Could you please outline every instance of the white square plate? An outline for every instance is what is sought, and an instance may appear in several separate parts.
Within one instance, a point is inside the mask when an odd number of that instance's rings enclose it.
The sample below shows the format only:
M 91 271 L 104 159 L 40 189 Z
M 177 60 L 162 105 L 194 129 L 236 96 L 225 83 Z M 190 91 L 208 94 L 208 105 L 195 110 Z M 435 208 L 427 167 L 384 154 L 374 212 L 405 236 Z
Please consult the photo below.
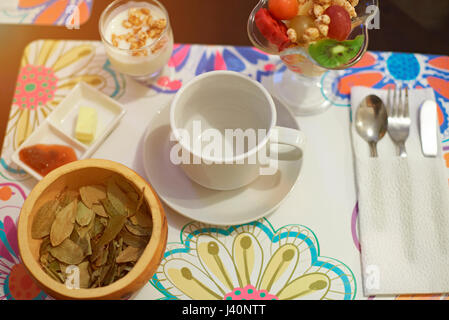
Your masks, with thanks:
M 15 152 L 12 157 L 12 161 L 21 167 L 35 178 L 39 180 L 43 178 L 41 175 L 21 161 L 19 155 L 21 149 L 38 144 L 55 144 L 68 146 L 73 148 L 79 161 L 80 160 L 89 158 L 104 141 L 114 129 L 126 112 L 123 106 L 114 100 L 86 83 L 80 82 L 47 118 L 24 142 Z M 75 130 L 79 109 L 82 106 L 96 109 L 98 116 L 98 121 L 95 139 L 90 144 L 86 144 L 77 140 L 75 136 Z

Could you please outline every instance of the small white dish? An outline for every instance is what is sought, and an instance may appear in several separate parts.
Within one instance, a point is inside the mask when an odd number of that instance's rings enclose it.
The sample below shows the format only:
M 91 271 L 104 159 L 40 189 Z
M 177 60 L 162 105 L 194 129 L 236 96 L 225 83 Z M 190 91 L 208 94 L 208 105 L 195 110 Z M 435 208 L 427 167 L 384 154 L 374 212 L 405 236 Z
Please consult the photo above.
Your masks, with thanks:
M 89 157 L 112 131 L 117 125 L 125 113 L 124 107 L 114 100 L 86 83 L 80 82 L 48 117 L 48 120 L 51 125 L 84 146 L 87 147 L 85 157 Z M 79 108 L 83 106 L 96 109 L 98 116 L 98 120 L 96 136 L 90 144 L 86 144 L 75 139 L 75 131 Z
M 80 82 L 75 87 L 58 106 L 46 119 L 24 142 L 15 152 L 12 156 L 12 161 L 38 180 L 43 178 L 40 174 L 21 161 L 19 155 L 21 149 L 38 144 L 65 145 L 73 148 L 77 156 L 78 160 L 87 159 L 93 154 L 117 125 L 126 112 L 123 106 L 111 98 L 86 83 Z M 75 128 L 80 106 L 95 108 L 98 115 L 98 121 L 97 125 L 96 136 L 90 144 L 86 144 L 76 139 L 75 134 Z
M 149 181 L 163 201 L 173 210 L 187 217 L 204 223 L 227 226 L 251 222 L 270 214 L 280 206 L 282 202 L 290 193 L 298 180 L 302 165 L 302 155 L 298 149 L 285 145 L 279 145 L 279 171 L 273 176 L 261 176 L 251 184 L 236 190 L 226 191 L 219 191 L 205 188 L 191 181 L 180 167 L 173 164 L 170 160 L 170 150 L 174 143 L 170 139 L 171 130 L 169 117 L 170 111 L 168 106 L 159 111 L 150 123 L 144 137 L 144 148 L 143 152 L 144 168 Z M 273 97 L 278 115 L 277 125 L 295 129 L 300 129 L 293 115 L 286 107 Z M 298 159 L 296 162 L 291 159 Z

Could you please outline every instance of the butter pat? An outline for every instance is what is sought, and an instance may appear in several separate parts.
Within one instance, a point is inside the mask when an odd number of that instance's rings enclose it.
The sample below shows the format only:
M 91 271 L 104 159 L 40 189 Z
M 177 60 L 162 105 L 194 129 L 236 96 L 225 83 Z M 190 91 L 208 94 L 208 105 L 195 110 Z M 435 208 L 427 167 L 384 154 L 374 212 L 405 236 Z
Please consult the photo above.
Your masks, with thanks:
M 98 117 L 96 109 L 88 107 L 80 107 L 76 127 L 75 132 L 75 136 L 79 141 L 83 142 L 88 143 L 92 142 L 95 137 L 97 127 Z

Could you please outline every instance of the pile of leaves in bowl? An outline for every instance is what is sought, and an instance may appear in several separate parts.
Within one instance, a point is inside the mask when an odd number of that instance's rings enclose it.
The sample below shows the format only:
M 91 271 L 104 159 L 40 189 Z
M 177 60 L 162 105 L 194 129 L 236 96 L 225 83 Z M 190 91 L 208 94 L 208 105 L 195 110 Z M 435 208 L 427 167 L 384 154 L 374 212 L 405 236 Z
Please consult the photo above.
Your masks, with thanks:
M 67 268 L 76 266 L 79 273 L 79 288 L 93 288 L 106 286 L 125 276 L 137 262 L 150 239 L 152 231 L 152 219 L 150 210 L 144 200 L 144 190 L 138 191 L 120 176 L 112 176 L 103 184 L 83 186 L 77 190 L 64 190 L 54 199 L 43 204 L 34 217 L 31 230 L 33 239 L 42 239 L 39 254 L 39 261 L 45 272 L 54 279 L 65 284 L 68 276 Z

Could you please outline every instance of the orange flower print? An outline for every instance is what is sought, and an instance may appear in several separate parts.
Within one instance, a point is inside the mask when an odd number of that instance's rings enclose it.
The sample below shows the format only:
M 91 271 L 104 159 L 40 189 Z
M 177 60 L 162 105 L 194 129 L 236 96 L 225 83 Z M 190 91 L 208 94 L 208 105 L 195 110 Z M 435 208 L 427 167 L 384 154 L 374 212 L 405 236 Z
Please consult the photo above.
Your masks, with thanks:
M 30 14 L 34 15 L 32 22 L 33 24 L 46 25 L 62 25 L 73 21 L 75 14 L 79 19 L 79 23 L 81 24 L 87 21 L 90 15 L 92 6 L 92 0 L 18 0 L 18 12 L 30 11 Z
M 49 299 L 41 290 L 30 276 L 23 265 L 20 261 L 17 242 L 17 228 L 12 218 L 7 215 L 4 219 L 0 220 L 0 300 L 36 300 Z
M 8 201 L 11 197 L 14 194 L 9 186 L 5 186 L 0 188 L 0 201 Z

